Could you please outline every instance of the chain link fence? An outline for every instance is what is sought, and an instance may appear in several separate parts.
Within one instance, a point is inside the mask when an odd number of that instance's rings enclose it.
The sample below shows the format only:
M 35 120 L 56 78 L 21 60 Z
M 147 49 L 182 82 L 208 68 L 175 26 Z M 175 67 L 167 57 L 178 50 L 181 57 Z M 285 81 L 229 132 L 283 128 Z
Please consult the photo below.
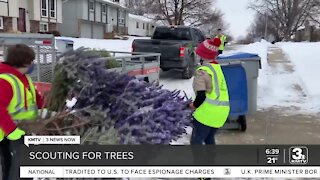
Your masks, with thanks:
M 17 44 L 25 44 L 32 48 L 36 52 L 36 57 L 34 61 L 35 65 L 36 65 L 34 70 L 30 76 L 34 82 L 52 82 L 53 78 L 53 74 L 56 63 L 56 56 L 55 39 L 53 35 L 45 34 L 12 34 L 0 33 L 0 62 L 5 60 L 6 51 L 9 46 Z

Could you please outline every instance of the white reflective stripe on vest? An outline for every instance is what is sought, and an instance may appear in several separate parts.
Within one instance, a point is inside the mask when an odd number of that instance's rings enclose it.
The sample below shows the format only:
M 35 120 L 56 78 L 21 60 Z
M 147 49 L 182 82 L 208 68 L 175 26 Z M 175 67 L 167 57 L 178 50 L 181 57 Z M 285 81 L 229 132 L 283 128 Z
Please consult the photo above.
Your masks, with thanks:
M 22 100 L 21 87 L 20 87 L 18 82 L 16 78 L 12 75 L 10 74 L 5 74 L 7 75 L 14 81 L 17 95 L 17 99 L 16 112 L 18 112 L 14 114 L 16 114 L 20 112 L 21 112 L 21 110 L 20 106 L 22 102 Z
M 217 74 L 215 70 L 212 66 L 213 65 L 207 64 L 203 65 L 207 67 L 213 72 L 213 73 L 215 77 L 213 77 L 215 86 L 215 92 L 217 96 L 218 97 L 214 100 L 207 97 L 206 97 L 205 101 L 210 104 L 220 106 L 228 106 L 230 105 L 229 101 L 221 101 L 217 100 L 220 98 L 220 90 L 219 83 L 217 78 L 218 78 Z
M 16 115 L 20 113 L 27 112 L 32 110 L 33 111 L 38 110 L 38 107 L 35 105 L 31 106 L 29 106 L 27 110 L 25 107 L 20 108 L 15 112 L 10 115 Z
M 216 78 L 213 77 L 215 86 L 215 92 L 217 96 L 218 99 L 220 97 L 220 93 L 219 84 L 217 79 L 218 77 L 216 72 L 214 68 L 209 64 L 205 64 L 206 67 L 210 68 L 210 69 L 214 74 L 214 75 Z
M 213 105 L 222 106 L 229 106 L 230 105 L 229 101 L 224 101 L 214 100 L 207 98 L 206 97 L 205 102 L 206 102 Z

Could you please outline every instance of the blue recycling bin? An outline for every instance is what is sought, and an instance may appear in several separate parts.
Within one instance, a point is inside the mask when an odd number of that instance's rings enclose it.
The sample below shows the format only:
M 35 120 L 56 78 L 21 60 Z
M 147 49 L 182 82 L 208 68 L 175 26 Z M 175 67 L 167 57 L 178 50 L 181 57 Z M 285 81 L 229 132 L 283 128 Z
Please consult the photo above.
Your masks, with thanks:
M 261 58 L 256 54 L 246 53 L 241 52 L 237 53 L 228 55 L 221 55 L 217 58 L 219 63 L 219 64 L 223 65 L 224 64 L 238 64 L 240 63 L 244 68 L 246 77 L 247 85 L 248 97 L 247 95 L 248 101 L 248 114 L 254 114 L 257 110 L 257 91 L 258 83 L 259 69 L 261 69 Z
M 247 127 L 245 115 L 248 113 L 248 95 L 247 82 L 246 73 L 244 67 L 240 63 L 238 64 L 222 65 L 222 70 L 224 74 L 228 89 L 230 106 L 230 112 L 229 117 L 227 121 L 222 129 L 240 129 L 243 131 L 245 131 Z

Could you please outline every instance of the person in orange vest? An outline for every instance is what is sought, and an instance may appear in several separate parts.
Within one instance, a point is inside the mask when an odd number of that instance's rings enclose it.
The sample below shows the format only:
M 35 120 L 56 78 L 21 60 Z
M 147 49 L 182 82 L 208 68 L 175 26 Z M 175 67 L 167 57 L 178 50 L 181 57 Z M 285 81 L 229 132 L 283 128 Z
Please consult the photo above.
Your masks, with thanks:
M 17 45 L 10 46 L 7 51 L 4 62 L 0 64 L 0 131 L 0 143 L 1 163 L 3 180 L 10 180 L 19 179 L 19 168 L 18 164 L 19 160 L 19 148 L 23 143 L 23 137 L 25 133 L 23 130 L 17 127 L 16 123 L 20 121 L 31 120 L 35 120 L 38 115 L 38 108 L 41 108 L 43 104 L 42 98 L 36 90 L 31 79 L 28 74 L 32 72 L 34 66 L 33 62 L 35 58 L 35 53 L 31 48 L 23 44 L 15 44 Z

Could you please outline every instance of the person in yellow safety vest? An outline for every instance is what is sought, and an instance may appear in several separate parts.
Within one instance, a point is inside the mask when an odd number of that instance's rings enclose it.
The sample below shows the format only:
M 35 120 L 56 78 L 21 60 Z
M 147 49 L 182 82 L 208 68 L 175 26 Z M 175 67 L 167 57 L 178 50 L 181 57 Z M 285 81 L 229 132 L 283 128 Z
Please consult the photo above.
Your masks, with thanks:
M 189 106 L 195 110 L 193 114 L 194 121 L 193 122 L 193 130 L 191 140 L 191 145 L 208 144 L 215 145 L 215 135 L 219 129 L 224 125 L 228 117 L 230 110 L 228 89 L 226 83 L 225 78 L 220 65 L 216 60 L 216 58 L 218 55 L 218 48 L 221 44 L 221 40 L 219 38 L 215 38 L 210 40 L 206 40 L 197 47 L 196 52 L 201 58 L 202 65 L 197 69 L 193 84 L 193 87 L 196 95 L 196 99 Z
M 42 98 L 36 90 L 28 74 L 32 72 L 34 66 L 33 61 L 35 58 L 35 53 L 31 48 L 23 44 L 17 44 L 9 47 L 7 50 L 5 61 L 0 64 L 0 131 L 0 143 L 1 163 L 3 180 L 8 180 L 19 179 L 19 168 L 18 164 L 19 160 L 19 148 L 23 143 L 23 137 L 26 133 L 21 129 L 17 128 L 16 124 L 18 121 L 35 120 L 38 115 L 38 108 L 42 108 L 43 103 Z
M 219 29 L 217 30 L 218 34 L 215 38 L 219 38 L 221 41 L 221 45 L 219 47 L 218 51 L 218 55 L 222 54 L 225 48 L 225 46 L 227 43 L 227 37 L 223 34 L 222 29 Z

